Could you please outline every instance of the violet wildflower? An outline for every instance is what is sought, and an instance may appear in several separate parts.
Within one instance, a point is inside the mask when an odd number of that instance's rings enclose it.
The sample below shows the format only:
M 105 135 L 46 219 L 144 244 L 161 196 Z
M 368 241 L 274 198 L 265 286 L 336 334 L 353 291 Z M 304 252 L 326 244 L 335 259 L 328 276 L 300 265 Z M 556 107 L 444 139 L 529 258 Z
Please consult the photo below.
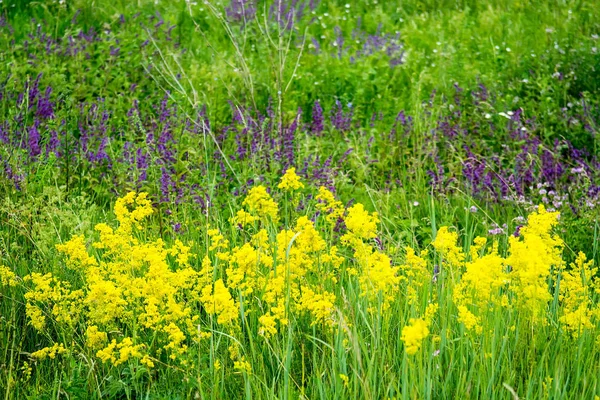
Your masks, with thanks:
M 317 136 L 320 136 L 324 129 L 323 120 L 323 110 L 321 106 L 319 101 L 317 100 L 314 104 L 312 111 L 312 122 L 310 128 L 311 133 Z
M 35 121 L 35 123 L 29 128 L 28 135 L 28 142 L 29 156 L 33 158 L 37 157 L 41 153 L 40 142 L 41 138 L 38 129 L 39 125 L 39 121 Z
M 347 108 L 348 106 L 349 111 L 345 112 L 343 111 L 343 107 L 340 101 L 336 99 L 335 107 L 332 111 L 331 122 L 334 128 L 341 132 L 348 132 L 351 128 L 353 114 L 352 103 L 348 103 Z
M 519 237 L 520 235 L 520 231 L 523 225 L 517 225 L 514 232 L 513 231 L 513 236 L 515 237 Z
M 505 234 L 505 230 L 501 227 L 500 227 L 496 224 L 492 224 L 493 228 L 489 230 L 488 229 L 488 234 L 493 235 L 491 236 L 501 235 Z
M 230 5 L 225 8 L 226 14 L 228 19 L 233 22 L 243 22 L 245 23 L 255 18 L 257 9 L 256 10 L 256 5 L 254 0 L 231 0 Z

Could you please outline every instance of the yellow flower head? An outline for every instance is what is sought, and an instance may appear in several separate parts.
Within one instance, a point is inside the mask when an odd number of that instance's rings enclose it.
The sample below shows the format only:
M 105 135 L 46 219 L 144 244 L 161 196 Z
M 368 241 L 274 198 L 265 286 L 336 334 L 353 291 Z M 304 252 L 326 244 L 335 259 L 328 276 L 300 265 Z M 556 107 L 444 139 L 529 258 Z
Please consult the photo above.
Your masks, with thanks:
M 294 190 L 299 189 L 304 187 L 304 184 L 300 181 L 300 177 L 296 173 L 293 167 L 286 170 L 285 174 L 282 176 L 281 181 L 278 186 L 279 189 L 290 190 Z
M 67 349 L 62 345 L 64 344 L 55 343 L 53 346 L 47 347 L 32 353 L 31 356 L 39 360 L 42 360 L 46 358 L 55 359 L 57 355 L 61 355 L 67 353 Z
M 460 268 L 464 262 L 465 256 L 462 249 L 456 245 L 458 238 L 458 233 L 449 231 L 448 227 L 444 226 L 439 229 L 433 244 L 434 248 L 443 255 L 452 268 Z
M 338 219 L 342 217 L 344 213 L 344 209 L 343 205 L 340 201 L 335 199 L 334 194 L 322 185 L 319 189 L 318 195 L 316 197 L 317 202 L 316 207 L 321 213 L 326 214 L 326 219 L 330 225 L 334 225 L 337 223 Z
M 143 192 L 138 194 L 134 192 L 130 192 L 125 196 L 118 199 L 115 204 L 114 211 L 118 220 L 120 225 L 120 230 L 124 233 L 130 233 L 132 225 L 135 225 L 137 229 L 142 229 L 140 222 L 145 218 L 153 213 L 151 201 L 147 198 L 148 194 Z M 132 211 L 129 210 L 129 206 L 135 206 Z
M 358 203 L 348 209 L 348 215 L 345 219 L 347 229 L 358 239 L 371 239 L 376 237 L 377 225 L 380 221 L 377 212 L 370 213 L 365 210 L 363 204 Z
M 429 331 L 427 323 L 421 318 L 415 319 L 411 318 L 408 325 L 403 328 L 402 331 L 401 339 L 404 343 L 407 354 L 412 355 L 416 354 L 420 348 L 423 340 L 429 335 Z
M 18 281 L 15 274 L 12 270 L 7 267 L 0 265 L 0 286 L 16 286 Z
M 248 193 L 248 194 L 243 202 L 243 205 L 248 207 L 249 211 L 257 214 L 259 218 L 263 218 L 264 219 L 269 218 L 274 222 L 278 222 L 278 214 L 279 212 L 277 203 L 272 198 L 264 186 L 260 185 L 252 188 Z

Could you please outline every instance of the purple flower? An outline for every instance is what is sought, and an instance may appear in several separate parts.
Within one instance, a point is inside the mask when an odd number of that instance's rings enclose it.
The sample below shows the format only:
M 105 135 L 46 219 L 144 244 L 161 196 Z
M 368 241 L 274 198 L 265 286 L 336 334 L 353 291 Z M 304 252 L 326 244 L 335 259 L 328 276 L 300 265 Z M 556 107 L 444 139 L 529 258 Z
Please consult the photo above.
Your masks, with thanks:
M 513 236 L 515 237 L 519 237 L 520 235 L 520 231 L 522 227 L 522 225 L 517 225 L 514 232 L 513 231 Z
M 312 111 L 312 122 L 310 127 L 310 131 L 316 136 L 320 136 L 324 129 L 323 120 L 324 122 L 323 114 L 323 110 L 321 106 L 319 101 L 317 100 L 314 104 Z
M 226 13 L 227 17 L 230 21 L 237 22 L 243 22 L 245 23 L 255 18 L 256 14 L 256 8 L 255 1 L 251 0 L 232 0 L 229 6 L 225 8 Z
M 493 235 L 491 236 L 501 235 L 505 234 L 505 230 L 501 227 L 495 224 L 493 224 L 493 228 L 489 230 L 488 229 L 488 234 Z
M 343 111 L 343 107 L 340 101 L 336 99 L 335 107 L 332 111 L 331 120 L 333 127 L 337 130 L 341 132 L 346 132 L 351 129 L 353 113 L 352 104 L 348 102 L 349 111 L 345 112 Z
M 29 128 L 28 135 L 28 142 L 29 156 L 33 158 L 37 157 L 41 153 L 40 142 L 40 135 L 38 129 L 39 121 L 35 121 L 35 123 Z

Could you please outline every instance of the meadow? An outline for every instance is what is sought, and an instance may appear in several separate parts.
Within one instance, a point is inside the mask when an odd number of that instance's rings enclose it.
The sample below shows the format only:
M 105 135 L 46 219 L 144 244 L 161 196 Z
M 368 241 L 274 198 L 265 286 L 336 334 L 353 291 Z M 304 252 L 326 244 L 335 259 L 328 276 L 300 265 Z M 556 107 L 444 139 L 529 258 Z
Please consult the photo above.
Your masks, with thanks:
M 600 7 L 591 0 L 356 0 L 138 0 L 54 1 L 0 0 L 0 399 L 14 399 L 600 399 L 600 148 Z

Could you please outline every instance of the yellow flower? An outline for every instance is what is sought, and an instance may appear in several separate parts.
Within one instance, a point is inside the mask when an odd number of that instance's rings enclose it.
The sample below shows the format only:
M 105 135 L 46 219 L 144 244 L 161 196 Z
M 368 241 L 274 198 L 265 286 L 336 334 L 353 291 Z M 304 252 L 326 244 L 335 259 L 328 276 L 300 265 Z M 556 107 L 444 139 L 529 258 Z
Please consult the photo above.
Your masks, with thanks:
M 339 377 L 342 381 L 344 385 L 345 386 L 347 387 L 349 383 L 349 377 L 347 375 L 343 374 L 339 374 Z
M 140 361 L 141 364 L 144 365 L 148 368 L 153 368 L 155 365 L 151 358 L 147 355 L 144 355 Z
M 418 256 L 410 246 L 406 246 L 405 263 L 399 266 L 399 270 L 403 272 L 405 280 L 404 286 L 406 291 L 406 296 L 409 304 L 415 304 L 418 300 L 418 294 L 421 293 L 421 289 L 431 281 L 431 272 L 428 270 L 426 257 L 428 253 L 425 249 Z
M 145 346 L 141 345 L 134 345 L 133 340 L 129 337 L 125 337 L 119 344 L 114 338 L 111 343 L 105 348 L 97 352 L 96 355 L 105 363 L 109 361 L 115 366 L 121 365 L 126 362 L 131 358 L 142 358 L 141 349 Z
M 272 198 L 264 186 L 260 185 L 252 188 L 244 200 L 243 205 L 248 207 L 248 210 L 257 214 L 259 218 L 264 220 L 269 219 L 276 223 L 279 217 L 278 214 L 279 212 L 277 203 Z
M 211 239 L 211 244 L 208 251 L 212 251 L 216 249 L 224 249 L 228 248 L 229 244 L 229 241 L 222 235 L 218 229 L 210 229 L 206 232 Z
M 177 355 L 183 354 L 187 349 L 187 345 L 181 343 L 187 339 L 185 335 L 178 326 L 173 323 L 169 324 L 162 329 L 167 333 L 169 342 L 165 347 L 165 349 L 174 351 L 170 356 L 171 359 L 176 359 Z
M 439 307 L 438 303 L 431 303 L 427 305 L 425 313 L 425 322 L 426 322 L 428 326 L 430 326 L 436 313 L 438 312 L 439 308 Z
M 0 286 L 8 286 L 12 287 L 16 286 L 18 282 L 15 273 L 7 267 L 0 265 Z
M 279 189 L 290 190 L 294 190 L 305 187 L 304 186 L 299 177 L 295 172 L 295 168 L 291 168 L 287 169 L 285 173 L 281 179 L 281 181 L 278 186 Z
M 326 246 L 325 242 L 322 238 L 317 230 L 315 229 L 314 224 L 307 216 L 302 216 L 297 220 L 296 225 L 296 231 L 301 233 L 296 240 L 296 242 L 300 249 L 305 252 L 315 252 L 323 250 Z
M 367 296 L 373 303 L 378 301 L 380 294 L 383 301 L 381 305 L 382 312 L 387 310 L 396 296 L 400 279 L 398 275 L 398 267 L 394 267 L 390 258 L 386 255 L 380 252 L 375 252 L 366 258 L 366 264 L 363 268 L 362 274 L 359 279 L 363 296 Z
M 147 198 L 148 194 L 146 193 L 141 193 L 129 192 L 127 195 L 117 200 L 114 209 L 115 214 L 119 223 L 119 231 L 126 234 L 131 232 L 132 226 L 134 226 L 138 229 L 142 229 L 140 222 L 145 218 L 153 213 L 151 201 Z M 133 210 L 129 211 L 129 206 L 136 206 Z
M 106 343 L 107 339 L 107 333 L 99 331 L 98 326 L 89 326 L 86 331 L 86 344 L 89 348 L 94 349 L 98 349 L 102 347 Z
M 39 360 L 42 360 L 46 358 L 55 359 L 57 355 L 62 355 L 68 352 L 62 344 L 55 343 L 53 346 L 47 347 L 32 353 L 31 356 Z
M 41 309 L 38 307 L 28 302 L 26 305 L 26 314 L 29 320 L 29 323 L 37 330 L 41 332 L 44 328 L 46 324 L 46 318 Z
M 466 329 L 470 331 L 475 331 L 477 334 L 481 334 L 482 330 L 479 319 L 472 313 L 468 310 L 466 306 L 461 305 L 457 307 L 459 312 L 458 317 L 459 322 L 463 323 Z
M 300 311 L 305 310 L 309 312 L 314 319 L 311 323 L 311 326 L 315 325 L 319 323 L 324 323 L 332 326 L 334 321 L 334 310 L 335 294 L 324 291 L 321 293 L 316 293 L 308 287 L 302 287 L 302 295 L 297 306 Z
M 362 239 L 362 240 L 376 238 L 377 224 L 380 223 L 377 212 L 370 213 L 365 210 L 363 204 L 358 203 L 348 209 L 348 214 L 345 219 L 345 223 L 347 228 L 355 238 Z M 349 236 L 345 234 L 346 240 L 348 240 Z
M 276 327 L 277 321 L 275 317 L 269 313 L 266 314 L 259 317 L 260 328 L 258 332 L 260 336 L 264 336 L 268 338 L 276 334 L 278 329 Z
M 584 329 L 594 329 L 594 323 L 592 322 L 594 305 L 593 298 L 593 289 L 594 283 L 592 277 L 596 276 L 598 268 L 593 266 L 593 260 L 587 261 L 586 255 L 580 251 L 570 270 L 562 271 L 559 290 L 564 315 L 560 317 L 560 322 L 566 325 L 567 329 L 576 339 Z
M 217 323 L 225 325 L 235 323 L 239 317 L 239 309 L 235 302 L 232 298 L 230 293 L 225 286 L 221 278 L 214 283 L 214 289 L 210 286 L 205 287 L 202 292 L 201 300 L 207 313 L 217 315 Z
M 458 247 L 456 244 L 458 240 L 458 234 L 455 232 L 450 232 L 447 227 L 444 226 L 439 229 L 433 244 L 434 248 L 439 252 L 440 252 L 453 269 L 457 269 L 461 267 L 464 262 L 465 257 L 462 248 Z
M 96 266 L 97 262 L 95 258 L 89 256 L 85 244 L 84 237 L 81 235 L 76 235 L 67 242 L 63 244 L 57 244 L 56 249 L 60 252 L 68 256 L 67 268 L 76 269 L 81 269 L 85 270 L 89 267 Z
M 423 319 L 419 318 L 417 319 L 411 318 L 408 325 L 402 329 L 401 339 L 405 346 L 405 350 L 408 355 L 413 355 L 417 353 L 421 346 L 423 340 L 429 335 L 429 331 L 427 323 Z
M 234 369 L 238 371 L 243 373 L 250 374 L 252 370 L 251 364 L 242 357 L 239 361 L 235 361 L 234 364 Z
M 517 303 L 523 316 L 529 318 L 532 323 L 547 323 L 544 319 L 547 304 L 552 299 L 547 282 L 553 268 L 561 269 L 563 265 L 562 255 L 563 241 L 551 231 L 558 223 L 559 212 L 547 212 L 543 205 L 539 205 L 537 212 L 530 214 L 526 225 L 521 228 L 519 238 L 513 236 L 509 237 L 509 256 L 505 263 L 511 266 L 511 286 L 517 297 Z
M 253 216 L 249 213 L 243 210 L 239 210 L 236 214 L 237 215 L 229 220 L 233 224 L 239 225 L 243 227 L 244 227 L 253 223 L 258 220 L 258 218 Z
M 317 210 L 326 215 L 326 219 L 330 225 L 335 225 L 339 219 L 343 216 L 344 212 L 344 207 L 342 203 L 334 197 L 333 193 L 323 186 L 321 186 L 315 200 L 319 201 L 316 205 Z

